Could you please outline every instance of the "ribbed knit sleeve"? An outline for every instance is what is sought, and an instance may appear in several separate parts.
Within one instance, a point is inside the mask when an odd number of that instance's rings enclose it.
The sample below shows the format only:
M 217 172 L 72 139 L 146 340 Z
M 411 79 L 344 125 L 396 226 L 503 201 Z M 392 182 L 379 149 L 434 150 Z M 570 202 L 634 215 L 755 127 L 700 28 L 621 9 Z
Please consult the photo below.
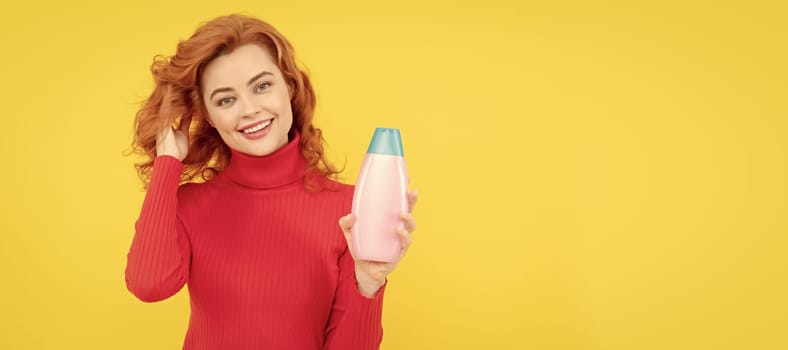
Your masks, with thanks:
M 152 176 L 142 207 L 140 214 L 135 226 L 136 231 L 128 254 L 125 277 L 128 290 L 141 300 L 147 302 L 161 301 L 177 293 L 189 279 L 190 247 L 185 227 L 177 217 L 179 180 L 184 166 L 180 161 L 170 156 L 158 156 L 154 161 Z
M 340 270 L 338 284 L 332 309 L 327 327 L 324 350 L 331 350 L 352 349 L 357 350 L 378 349 L 383 338 L 382 317 L 383 297 L 386 285 L 381 287 L 372 298 L 366 298 L 360 294 L 355 277 L 355 263 L 347 248 L 340 258 Z

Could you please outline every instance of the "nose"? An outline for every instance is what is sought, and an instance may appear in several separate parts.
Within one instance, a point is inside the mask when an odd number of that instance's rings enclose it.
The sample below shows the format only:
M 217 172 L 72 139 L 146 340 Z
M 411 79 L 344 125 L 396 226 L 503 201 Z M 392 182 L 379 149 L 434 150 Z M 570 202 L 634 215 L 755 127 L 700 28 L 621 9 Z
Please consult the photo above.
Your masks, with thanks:
M 261 109 L 257 103 L 255 103 L 254 99 L 248 98 L 243 98 L 242 113 L 242 117 L 246 118 L 253 117 L 260 113 Z

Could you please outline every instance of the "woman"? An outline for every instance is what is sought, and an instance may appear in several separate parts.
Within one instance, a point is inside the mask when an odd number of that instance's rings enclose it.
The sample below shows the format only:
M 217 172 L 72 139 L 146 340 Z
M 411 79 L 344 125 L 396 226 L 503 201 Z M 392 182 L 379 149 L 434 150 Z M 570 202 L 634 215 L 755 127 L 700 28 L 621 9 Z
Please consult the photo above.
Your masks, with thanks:
M 128 257 L 126 273 L 127 288 L 142 301 L 153 302 L 169 298 L 188 283 L 191 314 L 184 349 L 377 349 L 382 339 L 381 314 L 386 277 L 399 264 L 355 260 L 348 250 L 349 230 L 355 219 L 349 214 L 354 187 L 334 181 L 337 171 L 325 161 L 321 132 L 312 125 L 315 97 L 308 76 L 296 66 L 291 45 L 270 25 L 254 18 L 232 15 L 214 19 L 198 28 L 191 38 L 178 44 L 176 55 L 168 59 L 157 59 L 151 67 L 157 87 L 137 114 L 135 122 L 135 148 L 150 158 L 136 167 L 148 187 Z M 399 232 L 403 245 L 400 261 L 410 245 L 415 222 L 410 213 L 402 213 L 403 227 Z M 416 201 L 416 192 L 408 192 L 411 211 Z

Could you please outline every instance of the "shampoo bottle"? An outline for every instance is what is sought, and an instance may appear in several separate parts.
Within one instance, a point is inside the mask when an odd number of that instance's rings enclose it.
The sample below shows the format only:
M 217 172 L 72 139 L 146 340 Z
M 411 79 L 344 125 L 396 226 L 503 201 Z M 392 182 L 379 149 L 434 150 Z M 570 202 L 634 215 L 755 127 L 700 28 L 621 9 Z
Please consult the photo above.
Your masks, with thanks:
M 355 187 L 351 211 L 356 219 L 351 229 L 351 249 L 356 259 L 384 262 L 397 262 L 402 247 L 397 229 L 403 225 L 400 214 L 408 211 L 407 193 L 409 180 L 406 169 L 400 133 L 399 129 L 383 128 L 376 128 L 361 167 Z

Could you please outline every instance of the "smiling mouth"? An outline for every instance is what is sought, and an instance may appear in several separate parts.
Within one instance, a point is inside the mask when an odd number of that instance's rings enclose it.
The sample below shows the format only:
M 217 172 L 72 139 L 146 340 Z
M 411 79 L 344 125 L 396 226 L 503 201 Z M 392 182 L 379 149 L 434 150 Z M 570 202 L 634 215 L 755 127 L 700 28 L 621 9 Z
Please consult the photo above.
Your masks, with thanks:
M 268 120 L 258 123 L 245 129 L 239 130 L 241 132 L 245 134 L 252 134 L 260 131 L 264 129 L 270 125 L 272 123 L 273 119 L 268 119 Z

